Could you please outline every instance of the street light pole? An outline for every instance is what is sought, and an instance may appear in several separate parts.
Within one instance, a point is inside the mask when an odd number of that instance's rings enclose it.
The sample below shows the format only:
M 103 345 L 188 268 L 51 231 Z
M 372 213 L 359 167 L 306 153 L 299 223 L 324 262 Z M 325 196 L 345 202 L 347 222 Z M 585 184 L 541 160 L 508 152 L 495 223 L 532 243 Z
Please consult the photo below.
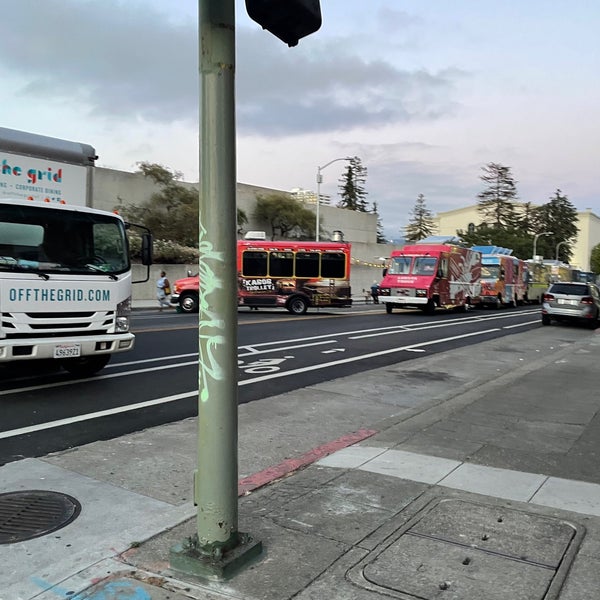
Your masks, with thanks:
M 316 212 L 316 228 L 315 241 L 319 241 L 320 225 L 320 186 L 323 180 L 321 173 L 321 171 L 327 167 L 335 162 L 347 160 L 351 160 L 351 157 L 346 157 L 342 158 L 337 158 L 329 162 L 322 166 L 317 166 L 317 175 L 316 179 L 317 185 Z
M 553 232 L 544 232 L 537 234 L 534 236 L 533 249 L 533 259 L 535 259 L 537 248 L 537 241 L 540 236 L 552 235 L 555 233 Z
M 555 254 L 556 260 L 557 262 L 559 259 L 559 250 L 560 246 L 567 243 L 567 241 L 560 241 L 556 246 L 556 250 Z

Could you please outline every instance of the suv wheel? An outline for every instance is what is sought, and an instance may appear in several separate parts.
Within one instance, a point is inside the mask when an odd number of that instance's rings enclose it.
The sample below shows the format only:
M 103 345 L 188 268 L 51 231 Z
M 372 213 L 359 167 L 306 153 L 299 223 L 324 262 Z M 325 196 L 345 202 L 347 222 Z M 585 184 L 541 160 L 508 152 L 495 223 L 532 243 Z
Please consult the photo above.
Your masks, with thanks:
M 550 325 L 551 323 L 551 319 L 548 315 L 544 314 L 542 314 L 542 318 L 541 318 L 543 326 L 544 325 Z
M 179 302 L 181 310 L 186 313 L 193 313 L 198 312 L 199 307 L 198 298 L 196 294 L 187 292 L 181 295 Z

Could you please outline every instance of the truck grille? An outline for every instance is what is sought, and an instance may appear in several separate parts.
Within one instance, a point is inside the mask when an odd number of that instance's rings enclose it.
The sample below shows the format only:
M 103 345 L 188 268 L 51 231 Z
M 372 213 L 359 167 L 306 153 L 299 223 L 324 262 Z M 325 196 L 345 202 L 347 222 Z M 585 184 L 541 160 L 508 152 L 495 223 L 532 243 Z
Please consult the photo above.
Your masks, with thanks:
M 99 335 L 114 332 L 116 315 L 114 311 L 100 311 L 92 312 L 50 313 L 46 312 L 28 313 L 1 313 L 1 329 L 4 337 L 10 339 L 23 339 L 37 337 L 56 337 L 66 334 L 71 335 Z

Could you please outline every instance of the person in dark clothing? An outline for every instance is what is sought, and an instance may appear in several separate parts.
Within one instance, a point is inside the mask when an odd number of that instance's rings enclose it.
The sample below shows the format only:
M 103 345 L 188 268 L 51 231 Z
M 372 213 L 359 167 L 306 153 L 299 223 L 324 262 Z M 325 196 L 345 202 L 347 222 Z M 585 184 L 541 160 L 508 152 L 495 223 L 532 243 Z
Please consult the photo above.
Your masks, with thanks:
M 379 304 L 378 296 L 379 294 L 379 287 L 376 281 L 374 281 L 371 287 L 371 295 L 373 299 L 374 304 Z

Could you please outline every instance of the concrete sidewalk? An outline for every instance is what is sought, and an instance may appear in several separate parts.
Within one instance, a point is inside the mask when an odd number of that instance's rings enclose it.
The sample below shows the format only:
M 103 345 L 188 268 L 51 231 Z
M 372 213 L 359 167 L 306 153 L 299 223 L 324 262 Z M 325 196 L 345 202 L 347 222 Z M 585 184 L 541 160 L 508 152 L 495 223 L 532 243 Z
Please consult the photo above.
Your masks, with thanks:
M 25 460 L 0 467 L 1 491 L 52 490 L 68 494 L 81 502 L 82 512 L 67 526 L 43 537 L 0 546 L 0 600 L 111 600 L 258 599 L 369 600 L 377 598 L 477 600 L 592 600 L 600 597 L 600 397 L 596 385 L 600 335 L 582 328 L 556 325 L 347 377 L 240 406 L 239 471 L 241 482 L 239 529 L 264 543 L 262 558 L 227 582 L 207 582 L 171 570 L 168 549 L 196 532 L 191 482 L 196 450 L 196 421 L 191 419 L 41 458 Z

